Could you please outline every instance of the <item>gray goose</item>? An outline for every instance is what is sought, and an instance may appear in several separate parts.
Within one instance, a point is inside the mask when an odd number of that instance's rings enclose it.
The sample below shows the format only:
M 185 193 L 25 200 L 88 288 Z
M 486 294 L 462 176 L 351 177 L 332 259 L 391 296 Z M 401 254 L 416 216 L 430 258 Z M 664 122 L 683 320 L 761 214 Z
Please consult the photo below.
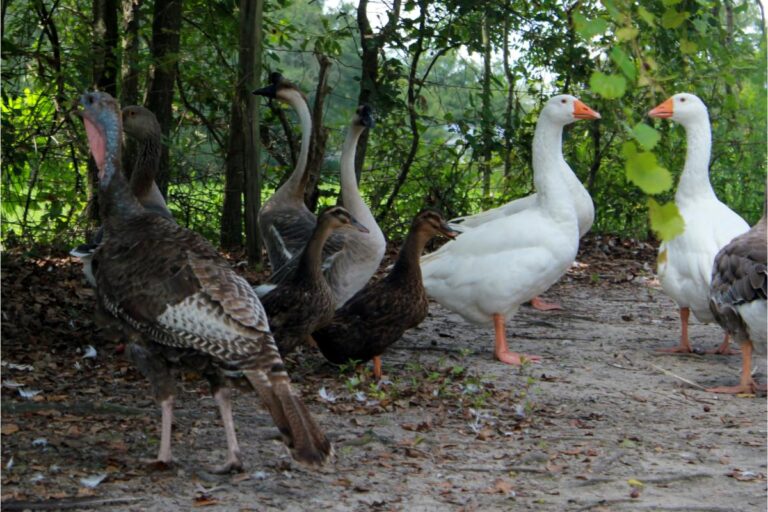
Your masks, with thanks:
M 331 233 L 350 232 L 368 233 L 367 229 L 361 224 L 343 207 L 331 207 L 324 211 L 320 216 L 316 227 L 309 241 L 300 254 L 298 266 L 277 287 L 261 298 L 265 310 L 277 345 L 283 356 L 305 341 L 312 332 L 328 323 L 334 317 L 335 301 L 330 287 L 322 273 L 321 266 L 322 250 Z
M 375 125 L 370 107 L 362 104 L 355 111 L 342 148 L 340 166 L 341 202 L 351 215 L 367 228 L 366 232 L 348 230 L 333 233 L 323 252 L 323 270 L 333 294 L 336 308 L 340 307 L 365 285 L 378 268 L 386 249 L 386 240 L 373 215 L 361 196 L 357 183 L 354 167 L 357 143 L 363 132 Z M 299 260 L 298 254 L 270 276 L 270 283 L 280 283 L 295 271 Z M 268 285 L 257 288 L 257 292 L 268 289 Z
M 428 310 L 428 297 L 423 285 L 419 259 L 427 242 L 438 233 L 453 239 L 457 234 L 436 211 L 426 209 L 415 217 L 393 268 L 386 277 L 361 289 L 343 306 L 337 310 L 331 322 L 326 326 L 311 334 L 323 354 L 331 363 L 342 364 L 351 360 L 366 361 L 374 359 L 374 374 L 377 379 L 381 378 L 381 354 L 393 343 L 400 339 L 405 331 L 418 325 L 426 317 Z
M 270 85 L 252 92 L 256 94 L 286 102 L 292 106 L 299 116 L 302 135 L 299 155 L 294 169 L 289 177 L 262 206 L 258 214 L 258 223 L 273 272 L 279 269 L 294 256 L 300 252 L 311 235 L 316 223 L 316 217 L 307 207 L 304 202 L 304 191 L 309 177 L 306 168 L 312 125 L 311 117 L 306 97 L 294 84 L 284 79 L 281 74 L 275 72 L 270 75 Z
M 154 180 L 159 169 L 162 146 L 162 137 L 161 128 L 155 115 L 149 110 L 141 106 L 129 106 L 124 108 L 122 112 L 124 132 L 137 142 L 137 154 L 129 183 L 130 189 L 143 207 L 170 219 L 173 218 L 161 193 Z M 73 249 L 70 254 L 81 259 L 85 276 L 90 285 L 95 287 L 95 280 L 91 266 L 93 253 L 103 237 L 103 230 L 100 228 L 90 243 L 83 244 Z
M 104 238 L 94 254 L 93 265 L 99 306 L 120 321 L 125 329 L 146 343 L 132 343 L 130 356 L 151 382 L 162 410 L 161 440 L 157 463 L 162 467 L 171 463 L 171 431 L 174 396 L 174 385 L 170 370 L 175 363 L 195 365 L 208 378 L 224 424 L 228 448 L 227 460 L 217 471 L 240 470 L 242 466 L 234 428 L 229 390 L 222 382 L 220 369 L 241 370 L 260 396 L 296 460 L 311 465 L 321 465 L 332 452 L 331 446 L 301 400 L 294 392 L 270 332 L 264 310 L 249 284 L 232 270 L 227 263 L 204 238 L 158 214 L 144 209 L 129 189 L 120 168 L 121 117 L 117 102 L 108 93 L 92 92 L 81 96 L 82 114 L 90 148 L 99 170 L 100 211 L 104 222 Z
M 766 210 L 758 223 L 747 232 L 735 238 L 720 251 L 715 258 L 709 294 L 709 306 L 716 320 L 741 347 L 742 361 L 742 371 L 739 385 L 728 387 L 716 387 L 707 391 L 718 393 L 753 393 L 760 387 L 765 390 L 765 385 L 759 387 L 751 376 L 752 351 L 763 355 L 766 353 L 767 335 L 766 303 L 768 272 L 768 265 L 766 225 Z

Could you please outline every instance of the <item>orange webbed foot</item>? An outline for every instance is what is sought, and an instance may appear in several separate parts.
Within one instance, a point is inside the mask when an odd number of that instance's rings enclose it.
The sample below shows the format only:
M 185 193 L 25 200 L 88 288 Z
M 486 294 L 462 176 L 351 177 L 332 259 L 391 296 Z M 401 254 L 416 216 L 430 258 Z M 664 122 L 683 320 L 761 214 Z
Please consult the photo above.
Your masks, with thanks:
M 495 355 L 498 360 L 506 364 L 518 366 L 522 365 L 525 360 L 525 362 L 540 363 L 541 361 L 541 356 L 526 354 L 520 354 L 520 353 L 505 351 L 507 352 L 497 352 Z
M 749 384 L 742 384 L 735 386 L 728 386 L 709 388 L 706 390 L 707 392 L 725 394 L 755 394 L 758 388 L 757 384 L 752 380 Z
M 542 299 L 538 297 L 534 297 L 530 302 L 531 306 L 535 309 L 541 311 L 561 310 L 564 308 L 560 304 L 547 302 Z

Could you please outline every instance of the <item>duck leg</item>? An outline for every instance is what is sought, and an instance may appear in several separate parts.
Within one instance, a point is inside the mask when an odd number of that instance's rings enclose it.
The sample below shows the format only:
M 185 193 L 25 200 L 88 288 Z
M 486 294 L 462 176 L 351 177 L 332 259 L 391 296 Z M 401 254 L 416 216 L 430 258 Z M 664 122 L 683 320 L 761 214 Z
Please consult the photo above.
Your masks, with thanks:
M 493 314 L 492 317 L 494 321 L 495 335 L 495 355 L 498 360 L 507 364 L 517 365 L 521 365 L 524 357 L 527 361 L 538 362 L 542 359 L 540 356 L 510 352 L 508 348 L 505 331 L 504 317 L 500 314 Z
M 690 309 L 687 307 L 680 307 L 681 333 L 680 343 L 677 347 L 671 348 L 665 348 L 657 349 L 658 352 L 671 353 L 691 353 L 693 352 L 688 335 L 688 322 L 690 313 Z
M 735 386 L 716 387 L 707 389 L 708 392 L 730 394 L 737 394 L 741 393 L 752 394 L 757 390 L 757 385 L 751 375 L 751 370 L 752 352 L 753 348 L 750 340 L 746 343 L 742 344 L 741 350 L 742 358 L 742 371 L 739 385 Z
M 537 310 L 543 311 L 558 310 L 562 310 L 563 308 L 560 304 L 547 302 L 537 296 L 531 299 L 530 303 L 533 308 Z
M 739 353 L 731 349 L 729 344 L 730 338 L 728 333 L 726 333 L 723 342 L 715 349 L 707 352 L 708 354 L 729 355 L 735 355 Z

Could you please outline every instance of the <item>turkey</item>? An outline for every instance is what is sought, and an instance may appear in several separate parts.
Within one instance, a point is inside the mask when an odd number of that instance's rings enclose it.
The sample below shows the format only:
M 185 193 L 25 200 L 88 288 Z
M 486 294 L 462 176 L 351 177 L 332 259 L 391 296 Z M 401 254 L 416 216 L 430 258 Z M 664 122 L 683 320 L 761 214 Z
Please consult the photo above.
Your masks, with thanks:
M 143 207 L 171 219 L 173 218 L 159 189 L 154 181 L 159 169 L 162 139 L 161 127 L 154 114 L 143 106 L 129 106 L 124 108 L 122 112 L 124 133 L 136 141 L 136 157 L 129 184 L 131 190 Z M 69 251 L 71 255 L 80 258 L 83 265 L 83 271 L 89 284 L 95 287 L 95 280 L 91 266 L 93 253 L 103 237 L 103 230 L 99 228 L 92 242 L 81 245 Z
M 240 370 L 260 396 L 296 460 L 309 465 L 321 465 L 332 454 L 332 447 L 294 391 L 271 334 L 263 307 L 249 284 L 232 270 L 227 263 L 204 238 L 161 215 L 145 209 L 131 192 L 120 169 L 121 117 L 117 102 L 106 92 L 89 92 L 81 97 L 83 119 L 91 152 L 98 168 L 100 207 L 104 236 L 93 257 L 93 270 L 99 307 L 121 321 L 125 331 L 142 341 L 131 346 L 129 355 L 150 381 L 162 411 L 161 441 L 156 464 L 165 466 L 171 463 L 171 431 L 175 390 L 171 371 L 178 365 L 192 366 L 208 379 L 224 424 L 227 443 L 227 460 L 214 471 L 223 472 L 242 470 L 242 464 L 234 427 L 229 389 L 224 385 L 222 370 Z
M 323 248 L 327 240 L 332 233 L 356 232 L 367 233 L 367 228 L 361 224 L 342 207 L 332 207 L 322 213 L 310 239 L 299 256 L 298 266 L 273 290 L 261 298 L 275 339 L 281 354 L 286 354 L 305 341 L 312 332 L 328 323 L 333 317 L 335 306 L 333 293 L 321 270 L 321 261 Z

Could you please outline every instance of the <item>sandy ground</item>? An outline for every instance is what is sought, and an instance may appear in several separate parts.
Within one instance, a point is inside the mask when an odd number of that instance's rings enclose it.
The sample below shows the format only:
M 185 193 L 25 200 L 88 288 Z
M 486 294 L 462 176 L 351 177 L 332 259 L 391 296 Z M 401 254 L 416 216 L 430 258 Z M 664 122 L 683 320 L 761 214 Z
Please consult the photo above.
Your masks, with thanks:
M 704 387 L 737 383 L 741 357 L 706 355 L 674 356 L 655 353 L 656 348 L 677 344 L 678 322 L 674 305 L 658 288 L 649 269 L 649 250 L 608 255 L 593 250 L 545 298 L 559 301 L 566 310 L 543 313 L 525 307 L 507 324 L 512 349 L 543 356 L 543 363 L 513 369 L 492 358 L 492 330 L 467 324 L 435 303 L 426 322 L 406 335 L 383 357 L 387 383 L 373 384 L 369 368 L 341 369 L 326 364 L 316 352 L 292 356 L 288 367 L 311 409 L 335 445 L 336 460 L 320 471 L 302 468 L 290 459 L 270 420 L 252 393 L 235 392 L 235 418 L 247 471 L 239 475 L 217 476 L 205 470 L 224 460 L 225 441 L 214 403 L 202 381 L 186 374 L 180 384 L 174 439 L 175 468 L 168 471 L 150 471 L 140 461 L 156 455 L 160 417 L 144 379 L 92 329 L 87 306 L 91 300 L 70 260 L 3 261 L 2 510 L 22 510 L 27 503 L 48 500 L 56 506 L 125 511 L 207 509 L 233 511 L 257 510 L 428 511 L 462 510 L 611 511 L 766 511 L 766 398 L 718 396 L 681 381 L 678 376 Z M 717 326 L 695 323 L 690 329 L 695 346 L 712 350 L 723 338 Z M 15 304 L 14 290 L 37 287 L 54 295 Z M 88 343 L 97 349 L 96 358 L 83 358 Z M 42 392 L 25 400 L 18 389 Z M 98 485 L 88 488 L 88 477 L 103 477 Z M 765 382 L 765 364 L 761 361 L 757 377 Z M 24 277 L 30 264 L 40 268 Z

